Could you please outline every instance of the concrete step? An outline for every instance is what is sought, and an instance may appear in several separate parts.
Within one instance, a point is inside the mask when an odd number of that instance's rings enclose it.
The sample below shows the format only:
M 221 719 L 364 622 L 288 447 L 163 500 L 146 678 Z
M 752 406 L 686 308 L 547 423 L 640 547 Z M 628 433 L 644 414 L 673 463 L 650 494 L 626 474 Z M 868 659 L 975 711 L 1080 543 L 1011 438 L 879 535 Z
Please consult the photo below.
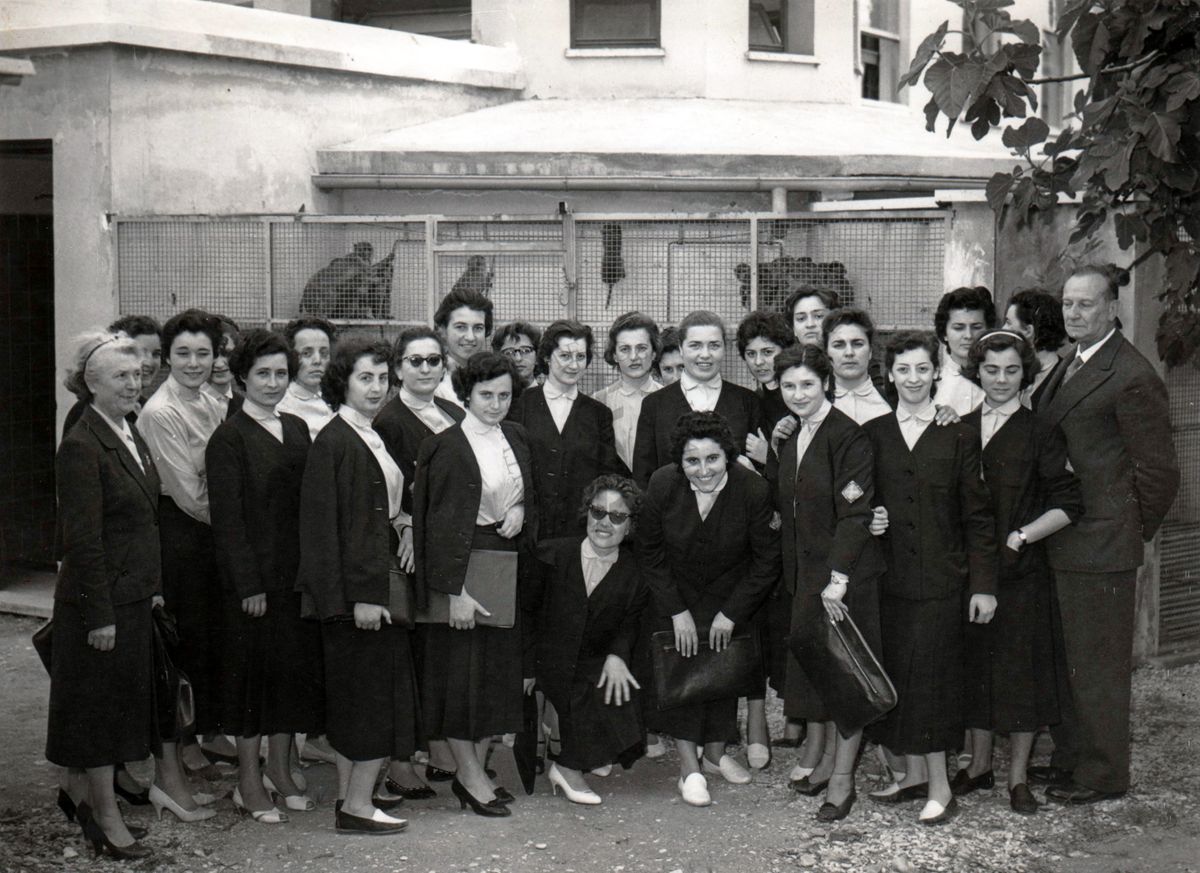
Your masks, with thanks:
M 5 613 L 44 618 L 52 617 L 53 599 L 56 577 L 51 571 L 21 570 L 0 582 L 0 613 Z

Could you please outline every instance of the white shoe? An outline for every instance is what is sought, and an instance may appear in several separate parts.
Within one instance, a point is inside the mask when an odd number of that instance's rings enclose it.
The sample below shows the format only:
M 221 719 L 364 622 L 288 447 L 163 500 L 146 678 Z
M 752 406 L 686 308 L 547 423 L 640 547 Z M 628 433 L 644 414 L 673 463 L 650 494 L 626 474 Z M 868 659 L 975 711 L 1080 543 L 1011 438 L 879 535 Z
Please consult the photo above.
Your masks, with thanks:
M 951 797 L 949 803 L 944 806 L 939 801 L 928 799 L 919 816 L 919 822 L 926 825 L 934 825 L 941 824 L 950 820 L 958 813 L 958 805 L 955 798 Z
M 336 755 L 325 739 L 317 737 L 306 737 L 306 740 L 300 750 L 299 755 L 301 761 L 306 761 L 322 763 L 336 763 Z
M 645 751 L 645 756 L 650 759 L 655 759 L 663 757 L 667 754 L 667 748 L 660 736 L 654 743 L 647 744 Z
M 678 780 L 678 787 L 683 800 L 689 805 L 703 807 L 711 804 L 711 798 L 707 789 L 707 783 L 705 777 L 699 773 L 692 773 L 687 778 Z
M 289 820 L 287 815 L 273 806 L 267 810 L 251 810 L 246 807 L 241 797 L 239 788 L 235 787 L 232 796 L 234 806 L 242 815 L 248 815 L 256 822 L 266 824 L 278 824 L 285 823 Z
M 197 792 L 192 794 L 193 801 L 199 806 L 209 806 L 216 802 L 217 798 L 215 795 L 203 792 Z
M 814 772 L 815 768 L 809 767 L 804 767 L 800 765 L 795 765 L 789 773 L 789 780 L 794 782 L 799 781 L 810 775 Z
M 770 748 L 767 745 L 759 743 L 749 743 L 747 750 L 747 760 L 750 766 L 755 769 L 764 769 L 769 765 L 771 758 Z
M 602 766 L 591 770 L 590 773 L 598 777 L 606 777 L 610 775 L 613 769 L 612 764 L 606 764 Z
M 574 803 L 586 805 L 598 805 L 602 803 L 601 797 L 589 788 L 581 791 L 572 788 L 553 761 L 545 774 L 552 785 L 552 793 L 556 795 L 559 788 L 562 789 L 567 799 Z
M 286 795 L 279 791 L 269 776 L 263 774 L 262 780 L 265 789 L 272 795 L 279 795 L 284 799 L 287 809 L 300 812 L 311 811 L 316 808 L 316 803 L 305 794 L 293 795 Z
M 752 781 L 751 774 L 739 763 L 728 755 L 723 755 L 715 766 L 706 757 L 702 757 L 702 766 L 705 771 L 711 773 L 718 773 L 728 782 L 732 784 L 746 784 Z

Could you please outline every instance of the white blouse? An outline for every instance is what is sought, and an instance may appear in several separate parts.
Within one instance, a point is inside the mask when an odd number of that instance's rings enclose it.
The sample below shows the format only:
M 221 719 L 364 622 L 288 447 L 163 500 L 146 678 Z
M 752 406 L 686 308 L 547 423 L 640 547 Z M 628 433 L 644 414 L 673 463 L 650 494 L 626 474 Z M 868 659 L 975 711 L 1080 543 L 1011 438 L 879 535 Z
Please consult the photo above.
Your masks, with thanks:
M 214 398 L 199 389 L 189 389 L 178 382 L 173 375 L 169 375 L 146 403 L 136 425 L 147 444 L 160 476 L 162 493 L 170 497 L 183 512 L 206 524 L 210 524 L 205 459 L 205 450 L 210 437 L 224 419 L 224 410 Z
M 439 407 L 432 396 L 428 398 L 419 398 L 402 385 L 399 390 L 399 396 L 403 404 L 411 411 L 435 434 L 440 433 L 453 425 L 455 421 Z
M 587 596 L 589 597 L 619 558 L 619 550 L 615 549 L 608 555 L 601 555 L 596 552 L 590 540 L 585 538 L 581 546 L 581 562 Z
M 523 502 L 523 480 L 519 464 L 500 426 L 486 424 L 468 410 L 461 426 L 473 451 L 480 470 L 482 484 L 479 508 L 476 520 L 477 525 L 485 526 L 499 524 L 511 508 Z
M 320 432 L 332 419 L 334 413 L 317 392 L 313 393 L 296 381 L 291 381 L 284 396 L 276 408 L 278 412 L 292 414 L 304 420 L 308 426 L 310 437 L 314 441 Z
M 283 427 L 277 408 L 270 408 L 262 406 L 253 401 L 248 397 L 244 397 L 242 409 L 247 415 L 275 438 L 278 442 L 283 443 L 284 439 Z
M 389 518 L 395 527 L 411 526 L 412 522 L 411 515 L 400 509 L 404 488 L 404 476 L 385 447 L 382 439 L 372 426 L 371 419 L 344 403 L 338 410 L 338 415 L 349 424 L 370 450 L 382 469 L 387 489 L 389 506 Z

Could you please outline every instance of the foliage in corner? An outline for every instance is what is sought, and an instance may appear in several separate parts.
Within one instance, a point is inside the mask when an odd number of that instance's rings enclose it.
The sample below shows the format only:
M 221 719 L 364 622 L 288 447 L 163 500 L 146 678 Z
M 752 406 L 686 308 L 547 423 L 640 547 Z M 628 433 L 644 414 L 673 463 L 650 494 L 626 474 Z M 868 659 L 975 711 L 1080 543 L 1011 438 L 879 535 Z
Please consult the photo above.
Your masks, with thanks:
M 1163 255 L 1165 284 L 1159 295 L 1165 306 L 1157 334 L 1158 354 L 1171 367 L 1191 359 L 1200 346 L 1200 9 L 1196 0 L 1069 0 L 1061 11 L 1055 35 L 1064 46 L 1069 43 L 1082 73 L 1038 78 L 1042 49 L 1039 29 L 1031 20 L 1013 20 L 1007 9 L 1014 0 L 950 0 L 963 10 L 963 30 L 953 30 L 947 21 L 922 41 L 900 85 L 912 86 L 923 80 L 933 96 L 925 108 L 928 130 L 933 131 L 940 116 L 948 118 L 947 133 L 961 120 L 979 140 L 1003 123 L 1002 141 L 1021 161 L 1011 172 L 994 174 L 986 187 L 987 199 L 1002 221 L 1011 213 L 1021 227 L 1039 216 L 1048 220 L 1060 194 L 1080 197 L 1071 243 L 1088 238 L 1111 219 L 1120 247 L 1140 251 L 1129 268 L 1154 255 Z M 1037 116 L 1036 84 L 1079 81 L 1071 124 L 1052 138 L 1049 126 Z M 961 52 L 946 47 L 951 34 L 961 35 Z

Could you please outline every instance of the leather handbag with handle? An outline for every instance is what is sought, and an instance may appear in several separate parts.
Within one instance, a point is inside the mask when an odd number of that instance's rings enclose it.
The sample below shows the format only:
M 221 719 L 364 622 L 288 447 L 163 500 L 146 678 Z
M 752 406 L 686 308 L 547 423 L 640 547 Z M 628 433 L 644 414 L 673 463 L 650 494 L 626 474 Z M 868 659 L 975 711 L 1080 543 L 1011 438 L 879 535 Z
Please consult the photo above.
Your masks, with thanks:
M 676 649 L 673 631 L 654 632 L 651 637 L 651 656 L 658 710 L 663 710 L 720 699 L 735 698 L 761 692 L 764 685 L 764 673 L 761 644 L 757 633 L 748 630 L 733 633 L 727 648 L 716 653 L 708 646 L 708 629 L 698 630 L 699 643 L 697 655 L 685 659 Z

